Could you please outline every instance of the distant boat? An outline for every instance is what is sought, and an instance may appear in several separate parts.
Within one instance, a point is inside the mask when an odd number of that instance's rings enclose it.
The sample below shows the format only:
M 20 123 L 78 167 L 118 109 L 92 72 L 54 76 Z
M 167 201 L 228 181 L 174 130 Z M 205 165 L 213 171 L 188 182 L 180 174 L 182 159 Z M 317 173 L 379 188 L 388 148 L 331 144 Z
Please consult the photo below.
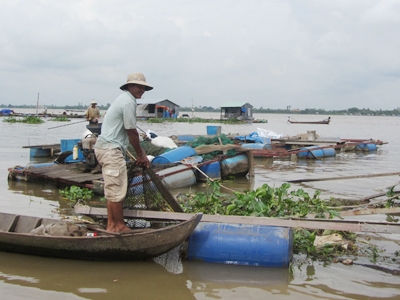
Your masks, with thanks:
M 291 119 L 290 115 L 288 118 L 288 122 L 292 124 L 329 124 L 331 119 L 329 116 L 327 119 L 326 119 L 319 121 L 299 121 Z
M 66 109 L 66 111 L 71 112 L 85 112 L 85 110 L 77 109 Z

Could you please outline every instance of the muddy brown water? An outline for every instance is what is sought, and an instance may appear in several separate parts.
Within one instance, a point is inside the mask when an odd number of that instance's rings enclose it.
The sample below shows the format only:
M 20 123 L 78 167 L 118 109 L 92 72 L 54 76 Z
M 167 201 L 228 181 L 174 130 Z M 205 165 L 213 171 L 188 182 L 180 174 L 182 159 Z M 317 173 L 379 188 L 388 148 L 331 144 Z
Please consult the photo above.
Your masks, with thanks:
M 293 270 L 219 265 L 180 261 L 175 252 L 154 261 L 138 262 L 91 262 L 45 258 L 0 252 L 0 287 L 2 298 L 7 299 L 201 299 L 400 299 L 400 277 L 387 272 L 360 265 L 345 266 L 339 263 L 325 266 L 317 262 L 294 266 Z M 237 125 L 222 125 L 222 133 L 246 135 L 260 128 L 272 130 L 276 133 L 291 136 L 313 130 L 322 137 L 379 139 L 389 143 L 378 148 L 376 152 L 367 153 L 353 152 L 338 152 L 336 157 L 317 160 L 300 160 L 261 158 L 256 159 L 254 180 L 242 179 L 224 183 L 229 187 L 241 190 L 256 188 L 265 183 L 276 187 L 289 180 L 312 178 L 350 176 L 396 172 L 400 171 L 400 143 L 398 134 L 400 118 L 393 116 L 332 116 L 331 125 L 317 125 L 287 124 L 287 115 L 261 114 L 255 118 L 268 120 L 268 123 Z M 78 123 L 53 129 L 48 128 L 67 123 L 47 121 L 43 124 L 35 125 L 0 123 L 1 141 L 0 148 L 0 210 L 4 212 L 58 218 L 57 208 L 68 208 L 68 204 L 60 199 L 58 190 L 51 185 L 7 181 L 8 167 L 46 161 L 42 159 L 30 160 L 29 149 L 21 146 L 58 143 L 61 139 L 82 138 L 86 123 Z M 356 199 L 386 191 L 391 186 L 399 184 L 399 176 L 373 177 L 309 182 L 292 184 L 293 189 L 302 188 L 310 193 L 320 189 L 322 198 L 327 199 L 332 196 L 348 199 Z M 161 136 L 195 134 L 206 134 L 206 124 L 197 123 L 193 124 L 179 123 L 150 124 L 139 122 L 138 126 L 144 130 L 150 129 Z M 396 261 L 395 253 L 400 250 L 400 235 L 369 235 L 381 251 L 382 264 Z M 296 116 L 297 120 L 322 120 L 328 116 Z M 219 113 L 195 113 L 196 117 L 219 118 Z M 173 192 L 200 191 L 205 188 L 201 185 Z M 355 261 L 363 264 L 374 265 L 367 255 Z M 377 215 L 363 219 L 386 220 L 386 215 Z M 75 118 L 70 124 L 81 121 Z M 392 269 L 398 267 L 390 263 Z

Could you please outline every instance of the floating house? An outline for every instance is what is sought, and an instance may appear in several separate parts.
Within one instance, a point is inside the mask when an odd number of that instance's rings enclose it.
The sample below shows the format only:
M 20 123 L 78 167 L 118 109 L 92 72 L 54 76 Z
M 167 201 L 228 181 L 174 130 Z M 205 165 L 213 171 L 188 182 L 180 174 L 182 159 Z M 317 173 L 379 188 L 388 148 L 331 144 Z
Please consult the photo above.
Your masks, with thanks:
M 254 119 L 253 114 L 252 105 L 246 102 L 229 102 L 221 106 L 221 115 L 220 119 L 223 120 L 236 119 L 246 121 L 250 123 L 252 123 Z
M 179 110 L 180 106 L 173 102 L 167 99 L 152 103 L 140 103 L 137 105 L 137 109 L 136 113 L 138 118 L 146 119 L 151 118 L 177 118 L 179 114 Z

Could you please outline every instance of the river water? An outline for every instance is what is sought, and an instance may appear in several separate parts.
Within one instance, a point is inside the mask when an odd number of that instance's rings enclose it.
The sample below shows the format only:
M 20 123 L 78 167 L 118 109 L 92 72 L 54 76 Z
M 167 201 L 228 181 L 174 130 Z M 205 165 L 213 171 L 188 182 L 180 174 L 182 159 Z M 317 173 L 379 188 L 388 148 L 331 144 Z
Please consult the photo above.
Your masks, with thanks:
M 207 264 L 173 260 L 169 257 L 147 262 L 88 262 L 36 257 L 0 252 L 0 299 L 207 299 L 400 299 L 400 276 L 358 265 L 346 266 L 339 263 L 325 266 L 317 262 L 295 266 L 292 270 Z M 153 124 L 138 122 L 138 126 L 145 131 L 149 129 L 162 136 L 182 134 L 206 134 L 206 125 L 221 125 L 222 133 L 246 135 L 259 129 L 268 129 L 284 136 L 292 136 L 314 130 L 319 136 L 332 138 L 377 139 L 388 142 L 372 153 L 347 152 L 337 152 L 336 157 L 317 160 L 262 158 L 255 159 L 255 180 L 241 179 L 223 184 L 241 190 L 256 188 L 265 183 L 277 187 L 288 180 L 382 174 L 400 172 L 400 143 L 398 136 L 400 118 L 392 116 L 333 116 L 330 125 L 287 124 L 288 115 L 270 114 L 255 114 L 256 119 L 268 120 L 268 123 L 248 124 L 242 125 L 169 123 Z M 0 123 L 1 141 L 0 150 L 0 211 L 35 216 L 58 218 L 57 208 L 68 208 L 68 204 L 61 199 L 58 190 L 50 185 L 7 181 L 8 168 L 43 161 L 30 159 L 29 150 L 22 146 L 59 143 L 60 139 L 81 138 L 86 128 L 83 119 L 72 119 L 71 123 L 49 121 L 38 125 Z M 322 198 L 328 199 L 332 196 L 347 199 L 357 199 L 382 192 L 399 183 L 399 176 L 392 175 L 291 184 L 293 189 L 301 188 L 311 193 L 320 189 Z M 400 248 L 400 236 L 377 234 L 370 236 L 382 250 L 383 256 L 390 260 Z M 295 115 L 296 120 L 322 120 L 328 116 Z M 196 117 L 219 119 L 219 113 L 195 113 Z M 385 220 L 387 216 L 377 215 L 366 219 Z M 203 189 L 200 185 L 187 190 L 195 191 Z M 372 264 L 367 257 L 362 261 Z

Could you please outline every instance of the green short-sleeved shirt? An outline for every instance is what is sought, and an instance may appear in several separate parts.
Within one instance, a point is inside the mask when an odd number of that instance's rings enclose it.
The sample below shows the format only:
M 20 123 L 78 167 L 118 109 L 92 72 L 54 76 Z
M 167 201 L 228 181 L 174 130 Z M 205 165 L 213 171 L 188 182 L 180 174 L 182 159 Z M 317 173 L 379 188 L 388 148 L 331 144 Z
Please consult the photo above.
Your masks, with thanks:
M 95 148 L 106 149 L 111 145 L 111 148 L 120 148 L 125 155 L 129 143 L 129 139 L 127 133 L 127 129 L 136 129 L 136 99 L 132 96 L 130 92 L 126 91 L 118 97 L 111 105 L 107 111 L 104 118 L 101 129 L 101 134 L 96 141 Z

